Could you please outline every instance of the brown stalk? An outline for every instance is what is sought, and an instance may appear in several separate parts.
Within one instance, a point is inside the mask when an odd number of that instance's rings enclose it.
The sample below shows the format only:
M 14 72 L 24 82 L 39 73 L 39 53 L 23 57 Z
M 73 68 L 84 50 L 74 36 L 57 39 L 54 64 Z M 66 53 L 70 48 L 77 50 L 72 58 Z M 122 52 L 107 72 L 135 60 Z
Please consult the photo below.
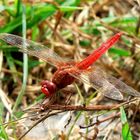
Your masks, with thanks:
M 78 106 L 68 105 L 63 105 L 55 104 L 53 105 L 48 105 L 45 107 L 45 111 L 47 109 L 57 110 L 70 111 L 82 111 L 80 110 L 85 111 L 95 111 L 99 110 L 97 111 L 102 110 L 107 110 L 116 109 L 121 106 L 119 105 L 121 104 L 111 105 L 101 105 L 87 106 L 80 106 L 82 105 Z
M 120 112 L 115 114 L 114 114 L 107 117 L 101 120 L 97 120 L 97 121 L 87 126 L 81 126 L 79 127 L 83 129 L 86 128 L 91 127 L 95 125 L 98 125 L 104 122 L 113 118 L 119 117 L 120 116 Z

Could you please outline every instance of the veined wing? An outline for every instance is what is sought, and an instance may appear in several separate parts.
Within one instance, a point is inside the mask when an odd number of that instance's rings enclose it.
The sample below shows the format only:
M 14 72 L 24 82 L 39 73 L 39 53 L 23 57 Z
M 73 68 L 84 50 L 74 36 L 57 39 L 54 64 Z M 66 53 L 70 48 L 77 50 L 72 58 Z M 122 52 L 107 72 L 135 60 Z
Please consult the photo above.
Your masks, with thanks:
M 21 37 L 14 35 L 6 33 L 1 33 L 0 35 L 0 39 L 13 46 L 15 46 L 19 48 L 21 52 L 26 53 L 33 56 L 37 57 L 45 61 L 46 61 L 52 65 L 57 66 L 62 66 L 60 65 L 65 64 L 65 60 L 63 59 L 59 56 L 53 51 L 47 47 L 39 43 L 34 42 L 30 40 L 26 39 L 25 40 Z
M 119 89 L 121 92 L 126 93 L 129 95 L 135 96 L 136 97 L 140 97 L 140 92 L 137 91 L 123 82 L 120 80 L 110 75 L 108 75 L 107 78 L 108 81 L 114 85 L 115 85 L 115 87 Z
M 76 78 L 81 80 L 91 86 L 97 90 L 98 90 L 103 93 L 106 97 L 116 100 L 118 100 L 120 101 L 124 99 L 124 98 L 123 94 L 125 93 L 129 95 L 140 97 L 140 93 L 134 89 L 127 85 L 125 83 L 118 79 L 112 76 L 108 75 L 102 70 L 98 67 L 94 67 L 93 69 L 85 71 L 84 69 L 84 71 L 80 71 L 76 73 L 72 73 L 71 75 L 72 75 Z
M 107 97 L 115 100 L 119 100 L 119 101 L 123 100 L 123 96 L 119 89 L 114 86 L 116 85 L 114 85 L 108 81 L 105 74 L 102 70 L 95 68 L 94 68 L 93 72 L 89 72 L 88 75 L 90 83 L 97 89 L 100 89 L 103 94 Z

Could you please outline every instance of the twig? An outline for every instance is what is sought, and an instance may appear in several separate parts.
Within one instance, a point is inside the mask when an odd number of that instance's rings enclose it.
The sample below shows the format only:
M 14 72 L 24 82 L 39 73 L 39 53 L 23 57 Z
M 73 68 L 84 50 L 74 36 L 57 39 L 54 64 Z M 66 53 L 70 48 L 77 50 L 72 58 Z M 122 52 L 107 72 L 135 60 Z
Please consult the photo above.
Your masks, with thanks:
M 41 118 L 36 122 L 35 123 L 35 124 L 30 127 L 28 131 L 26 131 L 23 135 L 22 134 L 18 140 L 20 140 L 28 133 L 33 129 L 31 128 L 33 128 L 41 122 L 45 120 L 47 118 L 51 116 L 53 116 L 59 113 L 62 113 L 64 111 L 61 111 L 49 114 L 51 112 L 49 111 L 46 115 Z
M 98 125 L 104 122 L 113 118 L 119 117 L 120 115 L 120 111 L 119 113 L 109 116 L 101 120 L 97 120 L 97 121 L 87 126 L 80 126 L 81 129 L 85 129 L 86 128 L 91 127 L 97 124 Z
M 120 115 L 120 111 L 119 113 L 109 116 L 99 121 L 98 119 L 96 122 L 95 122 L 87 126 L 81 126 L 79 127 L 83 129 L 94 126 L 95 124 L 99 125 L 101 123 L 113 118 L 119 117 Z M 122 107 L 120 106 L 126 105 L 135 101 L 139 99 L 133 98 L 135 99 L 133 99 L 130 101 L 126 101 L 126 102 L 119 105 L 116 107 Z M 113 108 L 111 109 L 115 109 L 117 108 Z
M 111 105 L 101 105 L 87 106 L 80 106 L 82 105 L 78 106 L 68 105 L 63 105 L 56 104 L 52 105 L 47 105 L 45 108 L 44 106 L 44 110 L 48 109 L 57 110 L 74 111 L 82 111 L 80 110 L 85 111 L 90 111 L 103 110 L 107 110 L 116 109 L 121 106 L 119 105 L 121 104 Z
M 64 22 L 67 27 L 68 25 L 68 28 L 72 30 L 74 33 L 75 31 L 77 35 L 77 33 L 84 38 L 86 38 L 90 40 L 94 39 L 93 38 L 92 36 L 85 33 L 81 30 L 79 29 L 78 25 L 73 22 L 69 21 L 71 20 L 66 20 L 63 16 L 62 20 L 64 25 Z
M 86 106 L 82 105 L 84 106 L 80 105 L 79 106 L 77 105 L 78 106 L 70 105 L 64 105 L 54 104 L 48 105 L 50 104 L 45 105 L 44 103 L 43 107 L 43 111 L 50 109 L 54 110 L 58 110 L 71 111 L 91 111 L 106 110 L 114 110 L 122 106 L 126 105 L 135 101 L 139 99 L 140 98 L 135 98 L 133 99 L 120 104 L 106 105 L 100 105 Z
M 53 28 L 55 27 L 52 27 L 51 23 L 47 20 L 45 21 L 49 28 L 54 32 L 55 32 L 55 34 L 59 39 L 59 40 L 65 44 L 68 44 L 66 40 L 62 37 L 58 31 Z

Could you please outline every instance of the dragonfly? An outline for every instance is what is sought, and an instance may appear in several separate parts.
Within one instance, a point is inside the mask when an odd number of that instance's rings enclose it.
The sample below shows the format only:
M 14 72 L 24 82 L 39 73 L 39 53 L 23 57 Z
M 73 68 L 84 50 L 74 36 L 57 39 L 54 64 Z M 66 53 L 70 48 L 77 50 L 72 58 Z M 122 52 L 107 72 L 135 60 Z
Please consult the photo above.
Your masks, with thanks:
M 54 95 L 58 90 L 62 89 L 71 84 L 77 79 L 84 81 L 95 89 L 101 91 L 104 95 L 104 96 L 114 100 L 122 101 L 124 98 L 123 93 L 128 93 L 126 94 L 139 97 L 140 93 L 120 80 L 112 76 L 109 76 L 105 74 L 104 73 L 100 68 L 96 68 L 93 64 L 110 48 L 118 41 L 122 34 L 120 31 L 110 38 L 105 42 L 98 48 L 94 50 L 91 54 L 81 61 L 77 62 L 66 60 L 61 57 L 49 48 L 48 47 L 41 44 L 27 39 L 23 39 L 22 37 L 16 35 L 5 33 L 1 33 L 0 35 L 0 39 L 9 44 L 12 46 L 15 46 L 19 48 L 19 51 L 23 52 L 36 57 L 45 61 L 56 67 L 57 69 L 53 76 L 51 80 L 43 80 L 41 83 L 41 91 L 48 97 L 50 97 Z

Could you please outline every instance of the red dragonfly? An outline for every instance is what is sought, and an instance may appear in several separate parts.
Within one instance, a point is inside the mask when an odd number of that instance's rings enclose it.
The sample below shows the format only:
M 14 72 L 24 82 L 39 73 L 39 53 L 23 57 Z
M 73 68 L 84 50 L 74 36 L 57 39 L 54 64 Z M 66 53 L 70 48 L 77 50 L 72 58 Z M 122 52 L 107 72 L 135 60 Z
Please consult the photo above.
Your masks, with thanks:
M 80 62 L 67 61 L 62 58 L 59 56 L 57 54 L 47 47 L 43 45 L 29 40 L 25 40 L 21 37 L 14 35 L 5 33 L 1 33 L 3 34 L 0 34 L 0 39 L 13 46 L 17 46 L 20 50 L 20 51 L 37 57 L 57 67 L 57 70 L 54 74 L 51 81 L 46 80 L 41 83 L 41 86 L 42 84 L 41 90 L 45 95 L 49 97 L 53 95 L 56 91 L 65 87 L 73 83 L 75 79 L 79 79 L 89 84 L 96 89 L 102 91 L 103 94 L 107 97 L 116 100 L 123 100 L 123 94 L 121 93 L 126 93 L 129 95 L 136 96 L 140 96 L 140 93 L 135 90 L 116 78 L 115 77 L 107 76 L 98 68 L 94 67 L 92 69 L 91 65 L 98 59 L 113 45 L 118 41 L 122 34 L 123 33 L 118 33 L 112 37 L 91 53 L 90 55 Z

